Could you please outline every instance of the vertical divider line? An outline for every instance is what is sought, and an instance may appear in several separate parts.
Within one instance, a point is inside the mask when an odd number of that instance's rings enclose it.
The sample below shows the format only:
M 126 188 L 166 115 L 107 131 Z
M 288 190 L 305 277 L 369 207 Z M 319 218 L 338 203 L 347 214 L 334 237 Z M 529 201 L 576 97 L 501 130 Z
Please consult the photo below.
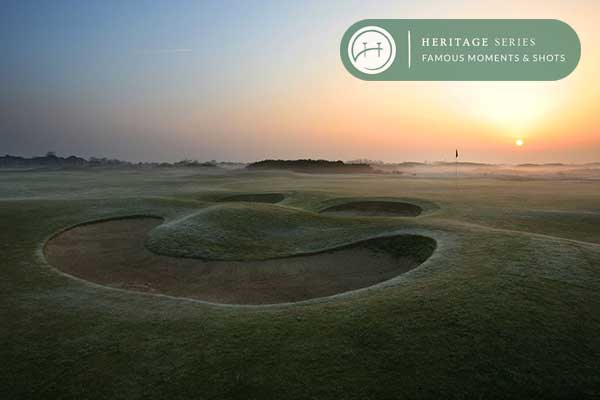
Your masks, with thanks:
M 408 34 L 407 38 L 408 44 L 408 67 L 410 70 L 411 66 L 411 32 L 412 31 L 408 30 Z

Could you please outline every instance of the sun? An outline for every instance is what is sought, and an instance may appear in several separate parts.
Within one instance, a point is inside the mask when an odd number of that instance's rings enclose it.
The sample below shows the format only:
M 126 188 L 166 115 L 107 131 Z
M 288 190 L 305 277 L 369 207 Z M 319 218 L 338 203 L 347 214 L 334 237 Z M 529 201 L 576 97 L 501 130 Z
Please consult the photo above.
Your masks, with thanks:
M 523 139 L 520 138 L 516 140 L 515 143 L 518 147 L 520 147 L 524 145 L 524 143 Z

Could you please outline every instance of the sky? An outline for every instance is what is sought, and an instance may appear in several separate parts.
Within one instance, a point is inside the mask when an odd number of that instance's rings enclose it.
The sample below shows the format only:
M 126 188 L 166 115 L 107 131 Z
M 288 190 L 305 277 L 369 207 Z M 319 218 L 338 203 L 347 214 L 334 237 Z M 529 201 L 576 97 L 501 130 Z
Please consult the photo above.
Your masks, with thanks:
M 456 147 L 464 161 L 503 163 L 546 162 L 600 162 L 600 45 L 596 39 L 600 33 L 600 2 L 596 0 L 406 1 L 127 1 L 6 1 L 0 1 L 0 154 L 31 156 L 53 151 L 60 155 L 98 156 L 136 161 L 174 161 L 183 159 L 249 161 L 270 158 L 374 159 L 391 162 L 453 160 Z M 368 18 L 557 18 L 570 24 L 578 34 L 582 45 L 581 59 L 573 74 L 556 82 L 366 82 L 353 77 L 344 69 L 339 56 L 340 38 L 352 23 Z M 516 139 L 524 140 L 524 146 L 515 146 Z

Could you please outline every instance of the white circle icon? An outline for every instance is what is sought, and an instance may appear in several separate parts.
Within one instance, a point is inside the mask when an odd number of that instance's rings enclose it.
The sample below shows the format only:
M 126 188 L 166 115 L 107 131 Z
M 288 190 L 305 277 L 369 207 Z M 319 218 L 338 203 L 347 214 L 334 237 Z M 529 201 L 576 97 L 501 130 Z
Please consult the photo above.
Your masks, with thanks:
M 394 40 L 390 33 L 384 29 L 376 26 L 368 26 L 360 29 L 354 33 L 350 39 L 348 47 L 348 56 L 353 66 L 358 70 L 366 74 L 378 74 L 388 69 L 393 63 L 396 53 L 396 48 Z

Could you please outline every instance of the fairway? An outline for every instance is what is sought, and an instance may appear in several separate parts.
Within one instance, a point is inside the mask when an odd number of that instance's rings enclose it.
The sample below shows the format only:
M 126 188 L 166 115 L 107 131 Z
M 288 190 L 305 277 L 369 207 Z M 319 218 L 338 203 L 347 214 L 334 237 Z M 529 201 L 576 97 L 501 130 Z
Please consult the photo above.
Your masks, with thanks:
M 149 398 L 330 399 L 403 398 L 593 398 L 600 390 L 600 319 L 600 179 L 468 178 L 463 179 L 369 174 L 316 175 L 288 172 L 207 171 L 174 169 L 99 169 L 0 173 L 0 297 L 1 339 L 0 398 Z

